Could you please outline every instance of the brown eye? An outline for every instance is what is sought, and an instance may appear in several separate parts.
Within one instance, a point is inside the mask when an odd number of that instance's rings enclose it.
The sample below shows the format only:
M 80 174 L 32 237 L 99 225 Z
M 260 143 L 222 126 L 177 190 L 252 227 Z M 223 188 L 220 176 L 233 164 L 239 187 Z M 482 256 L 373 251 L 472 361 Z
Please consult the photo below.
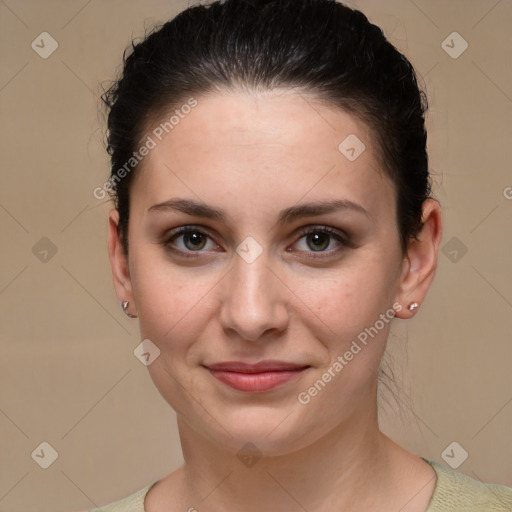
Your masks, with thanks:
M 317 227 L 304 229 L 300 234 L 302 235 L 300 241 L 304 240 L 305 247 L 303 251 L 301 249 L 299 252 L 319 253 L 319 256 L 312 256 L 315 257 L 327 257 L 332 256 L 341 250 L 348 247 L 353 247 L 353 245 L 347 236 L 340 232 L 327 226 Z
M 194 252 L 198 253 L 203 252 L 208 242 L 211 238 L 208 234 L 194 226 L 185 226 L 173 231 L 163 244 L 168 249 L 176 253 L 181 253 L 185 256 L 189 256 L 185 253 L 190 253 Z M 212 242 L 212 250 L 218 247 L 215 243 Z
M 312 233 L 309 233 L 306 237 L 307 242 L 310 248 L 312 246 L 314 251 L 321 250 L 325 250 L 329 246 L 331 235 L 321 232 L 316 232 Z
M 189 249 L 194 250 L 199 250 L 203 248 L 206 242 L 206 236 L 202 233 L 196 231 L 182 234 L 183 238 L 184 245 Z

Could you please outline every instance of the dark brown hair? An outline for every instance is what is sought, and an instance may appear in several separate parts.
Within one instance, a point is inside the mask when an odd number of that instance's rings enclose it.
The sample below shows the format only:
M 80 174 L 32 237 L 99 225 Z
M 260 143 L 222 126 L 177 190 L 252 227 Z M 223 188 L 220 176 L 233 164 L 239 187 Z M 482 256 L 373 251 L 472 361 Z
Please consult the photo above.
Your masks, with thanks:
M 124 249 L 128 255 L 129 189 L 134 170 L 120 179 L 116 174 L 129 160 L 139 145 L 149 120 L 160 117 L 192 96 L 198 98 L 201 94 L 240 87 L 252 90 L 271 90 L 275 88 L 293 88 L 312 95 L 359 117 L 370 127 L 377 143 L 382 169 L 395 185 L 397 201 L 397 224 L 404 255 L 411 237 L 416 237 L 422 225 L 422 203 L 430 197 L 431 189 L 426 148 L 427 134 L 423 123 L 427 102 L 425 93 L 418 88 L 415 71 L 410 63 L 385 37 L 381 29 L 370 22 L 364 14 L 333 0 L 229 0 L 190 7 L 146 36 L 141 42 L 131 44 L 131 51 L 125 51 L 122 76 L 102 97 L 108 109 L 107 149 L 111 157 L 111 194 L 120 215 L 119 229 Z

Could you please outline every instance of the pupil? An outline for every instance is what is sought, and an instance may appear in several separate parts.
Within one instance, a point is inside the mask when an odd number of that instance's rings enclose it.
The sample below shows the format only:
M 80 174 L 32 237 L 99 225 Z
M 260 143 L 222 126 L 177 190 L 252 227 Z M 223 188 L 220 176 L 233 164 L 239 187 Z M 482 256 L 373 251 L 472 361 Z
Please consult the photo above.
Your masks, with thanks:
M 202 235 L 196 232 L 194 233 L 189 233 L 185 235 L 185 240 L 187 241 L 191 241 L 194 249 L 201 248 L 202 248 L 201 241 L 201 239 Z
M 325 249 L 328 245 L 328 241 L 326 245 L 325 243 L 325 239 L 329 238 L 327 237 L 323 234 L 320 234 L 316 233 L 312 235 L 309 236 L 313 238 L 312 239 L 317 250 L 318 248 Z M 324 242 L 322 245 L 322 236 L 324 238 Z M 317 242 L 321 242 L 318 245 Z

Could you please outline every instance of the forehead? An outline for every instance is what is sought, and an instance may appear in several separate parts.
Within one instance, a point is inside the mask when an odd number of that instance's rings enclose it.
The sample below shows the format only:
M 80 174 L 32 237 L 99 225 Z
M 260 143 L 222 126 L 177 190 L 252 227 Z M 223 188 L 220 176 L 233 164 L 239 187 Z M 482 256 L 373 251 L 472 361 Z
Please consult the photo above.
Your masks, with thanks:
M 395 198 L 394 188 L 379 166 L 378 151 L 372 132 L 360 119 L 338 108 L 326 106 L 306 95 L 286 90 L 275 90 L 266 93 L 224 92 L 195 97 L 196 106 L 180 110 L 179 106 L 163 114 L 146 129 L 143 140 L 150 136 L 155 145 L 137 168 L 134 182 L 135 194 L 134 201 L 145 207 L 178 195 L 199 198 L 204 202 L 220 204 L 230 197 L 232 206 L 249 206 L 251 200 L 266 198 L 265 207 L 274 204 L 295 203 L 304 195 L 309 199 L 329 199 L 344 197 L 361 203 L 377 217 L 379 210 L 393 211 Z

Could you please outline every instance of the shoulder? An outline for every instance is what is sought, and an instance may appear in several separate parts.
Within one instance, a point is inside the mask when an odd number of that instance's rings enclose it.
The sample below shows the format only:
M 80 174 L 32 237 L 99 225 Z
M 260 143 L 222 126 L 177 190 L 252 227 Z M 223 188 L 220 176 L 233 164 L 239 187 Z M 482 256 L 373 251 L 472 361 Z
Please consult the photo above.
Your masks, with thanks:
M 432 466 L 437 475 L 437 483 L 426 512 L 512 512 L 512 488 L 502 485 L 484 483 L 452 469 L 442 464 L 422 458 L 423 460 Z
M 150 484 L 131 495 L 122 499 L 100 507 L 101 508 L 92 509 L 86 512 L 145 512 L 144 505 L 145 496 L 156 482 Z

